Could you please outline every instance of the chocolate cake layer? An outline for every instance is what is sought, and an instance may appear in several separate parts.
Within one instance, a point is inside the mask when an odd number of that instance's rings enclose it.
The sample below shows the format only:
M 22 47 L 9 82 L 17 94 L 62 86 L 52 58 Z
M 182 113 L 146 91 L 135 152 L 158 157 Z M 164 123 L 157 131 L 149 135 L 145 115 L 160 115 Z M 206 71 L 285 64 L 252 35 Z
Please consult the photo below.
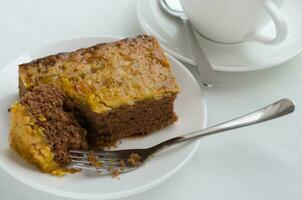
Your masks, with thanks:
M 41 85 L 34 88 L 23 96 L 20 101 L 21 105 L 25 106 L 27 112 L 30 116 L 35 122 L 35 124 L 42 128 L 44 136 L 47 142 L 55 156 L 54 157 L 55 161 L 60 165 L 63 166 L 71 162 L 70 155 L 68 150 L 73 149 L 87 149 L 87 144 L 85 136 L 87 131 L 79 125 L 78 121 L 71 112 L 65 112 L 63 109 L 65 98 L 65 96 L 61 89 L 55 86 L 51 85 Z
M 83 126 L 86 127 L 89 133 L 87 136 L 88 142 L 95 148 L 101 148 L 105 146 L 109 146 L 115 143 L 119 139 L 132 136 L 140 136 L 148 134 L 167 126 L 178 120 L 173 108 L 173 103 L 177 95 L 172 95 L 174 96 L 165 97 L 158 100 L 151 99 L 139 102 L 131 106 L 124 106 L 102 114 L 96 113 L 79 103 L 69 99 L 65 102 L 75 115 L 80 119 Z

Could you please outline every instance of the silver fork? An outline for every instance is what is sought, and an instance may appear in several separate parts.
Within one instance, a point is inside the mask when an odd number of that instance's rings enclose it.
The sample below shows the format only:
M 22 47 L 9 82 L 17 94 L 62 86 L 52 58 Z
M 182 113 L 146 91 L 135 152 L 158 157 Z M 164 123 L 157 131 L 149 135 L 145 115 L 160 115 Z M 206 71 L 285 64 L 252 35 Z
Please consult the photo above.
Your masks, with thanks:
M 97 151 L 89 152 L 91 151 L 72 150 L 70 151 L 72 160 L 72 168 L 87 170 L 95 170 L 99 172 L 103 175 L 111 174 L 115 172 L 122 173 L 128 172 L 138 168 L 140 166 L 152 155 L 157 152 L 175 144 L 186 141 L 230 130 L 255 124 L 273 119 L 292 113 L 295 109 L 295 104 L 291 100 L 287 99 L 281 99 L 281 100 L 250 113 L 234 119 L 200 130 L 196 131 L 177 137 L 167 140 L 149 148 L 141 149 L 128 149 L 124 150 L 104 151 Z M 100 167 L 96 167 L 91 164 L 88 160 L 88 156 L 89 154 L 98 156 L 98 161 L 103 165 Z M 140 158 L 136 160 L 141 164 L 128 162 L 128 160 L 132 154 L 139 155 Z M 120 163 L 122 159 L 125 163 Z

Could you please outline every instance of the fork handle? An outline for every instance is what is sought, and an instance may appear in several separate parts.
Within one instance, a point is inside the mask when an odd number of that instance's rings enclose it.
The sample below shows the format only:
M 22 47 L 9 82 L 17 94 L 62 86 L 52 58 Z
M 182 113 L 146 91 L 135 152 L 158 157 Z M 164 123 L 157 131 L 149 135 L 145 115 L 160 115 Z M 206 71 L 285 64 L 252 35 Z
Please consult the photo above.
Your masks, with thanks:
M 281 99 L 281 100 L 250 113 L 234 119 L 203 129 L 189 133 L 182 136 L 176 137 L 163 142 L 155 146 L 156 151 L 165 147 L 167 147 L 177 143 L 182 142 L 193 139 L 218 133 L 247 126 L 259 123 L 277 118 L 291 113 L 295 110 L 295 106 L 294 102 L 288 99 Z

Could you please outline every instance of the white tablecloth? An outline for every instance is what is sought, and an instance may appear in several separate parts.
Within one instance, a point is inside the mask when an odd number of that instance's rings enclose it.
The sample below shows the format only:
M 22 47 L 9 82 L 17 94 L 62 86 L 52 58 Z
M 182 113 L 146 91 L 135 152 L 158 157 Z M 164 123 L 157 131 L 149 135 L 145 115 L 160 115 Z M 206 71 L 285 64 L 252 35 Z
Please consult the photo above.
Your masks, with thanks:
M 296 102 L 297 108 L 295 113 L 287 117 L 263 124 L 250 127 L 224 134 L 212 136 L 204 139 L 192 160 L 175 176 L 163 184 L 149 191 L 125 199 L 141 200 L 168 199 L 180 200 L 185 199 L 238 200 L 247 199 L 267 200 L 302 199 L 302 193 L 302 144 L 302 114 L 300 105 L 302 105 L 302 54 L 292 60 L 272 69 L 246 73 L 219 73 L 223 86 L 215 89 L 203 89 L 207 101 L 209 114 L 209 125 L 237 116 L 284 97 L 293 98 Z M 0 68 L 13 59 L 24 52 L 47 43 L 64 39 L 82 36 L 111 35 L 126 37 L 136 36 L 142 32 L 136 18 L 136 0 L 43 0 L 2 0 L 0 6 Z M 62 198 L 37 191 L 17 181 L 0 169 L 0 199 L 23 200 L 27 199 L 52 200 L 62 200 Z M 191 71 L 196 74 L 196 67 L 188 66 Z

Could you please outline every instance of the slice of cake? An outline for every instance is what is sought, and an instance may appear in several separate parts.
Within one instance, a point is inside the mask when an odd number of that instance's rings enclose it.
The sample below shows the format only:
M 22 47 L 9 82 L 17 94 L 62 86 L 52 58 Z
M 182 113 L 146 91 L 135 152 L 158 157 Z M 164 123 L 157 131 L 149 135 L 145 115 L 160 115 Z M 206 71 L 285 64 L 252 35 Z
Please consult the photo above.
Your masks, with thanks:
M 61 89 L 50 85 L 41 85 L 34 88 L 23 96 L 20 102 L 13 104 L 10 109 L 10 133 L 9 138 L 10 146 L 14 149 L 24 158 L 28 161 L 38 166 L 42 171 L 58 175 L 62 175 L 66 172 L 71 171 L 63 168 L 71 161 L 68 149 L 87 149 L 87 143 L 85 138 L 86 132 L 79 124 L 72 113 L 65 112 L 63 108 L 65 96 Z
M 173 104 L 179 90 L 179 88 L 174 77 L 171 72 L 171 67 L 164 53 L 159 44 L 154 37 L 142 35 L 132 39 L 126 39 L 116 42 L 99 44 L 94 46 L 67 53 L 62 53 L 41 58 L 29 63 L 20 65 L 19 68 L 19 79 L 20 95 L 22 96 L 36 86 L 44 83 L 56 85 L 62 89 L 67 98 L 66 107 L 75 114 L 82 124 L 88 131 L 87 137 L 88 141 L 93 147 L 98 148 L 114 144 L 120 138 L 147 134 L 171 124 L 178 119 L 173 109 Z

